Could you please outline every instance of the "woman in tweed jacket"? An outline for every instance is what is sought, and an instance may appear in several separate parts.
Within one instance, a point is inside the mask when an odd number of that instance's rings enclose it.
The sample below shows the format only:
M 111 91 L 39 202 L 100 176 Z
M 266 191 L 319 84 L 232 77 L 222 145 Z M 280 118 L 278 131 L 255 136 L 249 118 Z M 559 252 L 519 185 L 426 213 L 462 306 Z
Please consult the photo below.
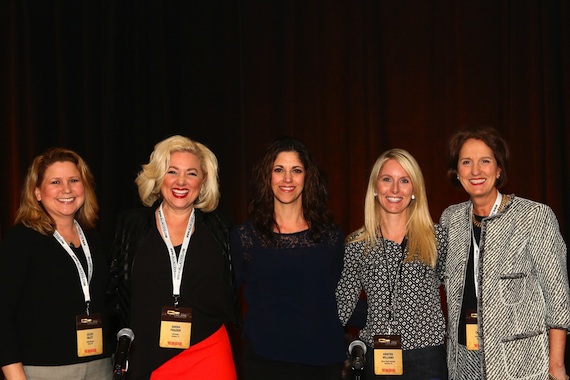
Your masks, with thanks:
M 448 308 L 448 366 L 450 379 L 553 379 L 566 379 L 564 352 L 567 332 L 570 328 L 570 297 L 566 261 L 566 247 L 561 235 L 556 217 L 548 206 L 512 195 L 504 195 L 498 191 L 506 182 L 509 151 L 506 142 L 492 129 L 457 132 L 450 140 L 449 176 L 455 185 L 461 185 L 470 197 L 469 201 L 450 206 L 442 214 L 440 223 L 448 229 L 448 251 L 445 274 Z

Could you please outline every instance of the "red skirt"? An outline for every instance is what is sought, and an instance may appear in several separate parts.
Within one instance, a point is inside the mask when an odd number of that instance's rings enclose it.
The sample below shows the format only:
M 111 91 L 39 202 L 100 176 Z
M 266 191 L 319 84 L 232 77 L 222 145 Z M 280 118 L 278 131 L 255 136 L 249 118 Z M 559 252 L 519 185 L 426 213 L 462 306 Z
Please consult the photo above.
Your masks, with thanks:
M 237 378 L 230 342 L 225 326 L 222 326 L 220 329 L 209 337 L 195 345 L 190 347 L 166 362 L 151 373 L 151 380 L 170 380 L 175 379 L 179 380 L 190 379 L 196 380 L 203 379 L 213 379 L 236 380 Z

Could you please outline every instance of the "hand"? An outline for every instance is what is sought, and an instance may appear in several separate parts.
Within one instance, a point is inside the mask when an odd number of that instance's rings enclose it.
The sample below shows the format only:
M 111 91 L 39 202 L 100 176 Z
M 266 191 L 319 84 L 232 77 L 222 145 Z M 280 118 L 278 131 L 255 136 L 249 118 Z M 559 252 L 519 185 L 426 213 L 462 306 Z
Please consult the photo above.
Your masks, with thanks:
M 566 374 L 565 368 L 563 365 L 562 367 L 552 368 L 550 368 L 549 375 L 549 380 L 569 380 L 569 378 Z
M 19 363 L 15 363 L 7 365 L 2 367 L 2 371 L 6 380 L 27 380 L 27 378 L 23 369 L 23 365 L 20 361 Z
M 566 330 L 550 328 L 549 331 L 549 341 L 550 345 L 549 350 L 549 378 L 559 380 L 568 380 L 566 373 L 564 358 L 565 358 L 566 334 L 567 334 Z

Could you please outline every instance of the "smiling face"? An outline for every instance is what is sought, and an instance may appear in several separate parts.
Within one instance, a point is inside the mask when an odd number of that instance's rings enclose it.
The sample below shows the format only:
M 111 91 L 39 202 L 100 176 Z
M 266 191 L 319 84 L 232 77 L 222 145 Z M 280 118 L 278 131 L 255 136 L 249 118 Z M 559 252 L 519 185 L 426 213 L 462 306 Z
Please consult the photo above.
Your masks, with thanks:
M 412 200 L 413 186 L 408 174 L 397 161 L 393 159 L 389 159 L 382 167 L 378 175 L 376 190 L 378 200 L 382 209 L 386 212 L 392 214 L 399 214 L 405 211 Z
M 458 179 L 465 190 L 472 198 L 482 198 L 494 196 L 495 192 L 495 184 L 501 172 L 491 148 L 482 141 L 477 139 L 468 139 L 463 145 L 460 151 L 457 166 Z
M 77 212 L 83 204 L 85 199 L 84 192 L 84 187 L 79 170 L 73 162 L 67 161 L 56 162 L 46 168 L 41 185 L 36 188 L 34 192 L 37 200 L 41 202 L 46 211 L 58 224 L 66 220 L 72 220 Z
M 304 188 L 305 174 L 305 170 L 304 166 L 296 152 L 280 152 L 277 156 L 274 162 L 271 179 L 271 185 L 274 196 L 274 202 L 284 204 L 294 204 L 302 202 L 302 193 Z
M 163 199 L 163 208 L 178 212 L 192 210 L 194 203 L 198 197 L 204 180 L 204 175 L 198 158 L 195 154 L 188 152 L 172 152 L 170 159 L 170 164 L 164 176 L 160 191 Z

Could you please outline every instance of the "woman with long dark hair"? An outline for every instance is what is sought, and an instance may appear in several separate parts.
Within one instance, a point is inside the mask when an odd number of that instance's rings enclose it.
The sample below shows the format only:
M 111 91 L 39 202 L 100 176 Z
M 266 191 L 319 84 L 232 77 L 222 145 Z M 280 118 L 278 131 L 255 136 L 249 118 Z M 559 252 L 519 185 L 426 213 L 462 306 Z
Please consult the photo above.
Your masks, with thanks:
M 244 334 L 245 339 L 244 362 L 245 379 L 285 379 L 340 380 L 345 352 L 343 330 L 337 315 L 334 291 L 342 269 L 343 235 L 339 227 L 334 224 L 327 206 L 328 194 L 325 180 L 308 148 L 298 140 L 282 137 L 269 145 L 261 159 L 254 168 L 251 186 L 250 220 L 234 229 L 231 236 L 232 260 L 238 284 L 243 284 L 247 310 L 245 315 Z

